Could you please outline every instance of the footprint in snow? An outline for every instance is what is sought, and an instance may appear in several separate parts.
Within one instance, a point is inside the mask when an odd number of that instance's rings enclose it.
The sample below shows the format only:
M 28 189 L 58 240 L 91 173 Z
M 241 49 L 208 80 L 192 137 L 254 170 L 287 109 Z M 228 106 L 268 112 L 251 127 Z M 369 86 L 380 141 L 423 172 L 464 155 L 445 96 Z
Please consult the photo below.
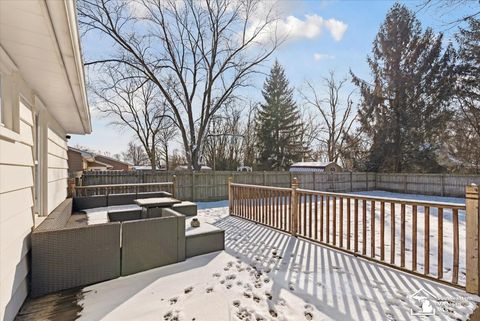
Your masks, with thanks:
M 251 314 L 244 308 L 241 308 L 236 314 L 237 318 L 239 318 L 241 320 L 250 320 L 250 318 Z
M 261 300 L 261 298 L 256 295 L 253 296 L 253 301 L 257 303 L 259 303 Z
M 272 317 L 275 318 L 279 315 L 278 314 L 274 309 L 270 309 L 269 312 Z
M 222 275 L 219 273 L 215 273 L 214 272 L 213 277 L 218 278 Z
M 206 293 L 210 293 L 213 292 L 213 287 L 210 287 L 206 288 Z
M 186 294 L 190 293 L 193 289 L 193 287 L 189 287 L 185 289 L 184 292 Z
M 246 298 L 251 298 L 252 297 L 251 293 L 245 292 L 244 291 L 243 296 Z
M 232 304 L 233 304 L 233 306 L 237 308 L 240 307 L 240 301 L 238 300 L 234 300 Z
M 174 321 L 178 320 L 178 315 L 174 314 L 174 313 L 170 311 L 168 312 L 164 315 L 164 320 L 167 321 Z
M 304 313 L 305 319 L 309 321 L 313 320 L 313 314 L 310 312 L 305 311 Z
M 172 305 L 178 302 L 178 297 L 172 297 L 174 298 L 170 298 L 169 301 L 171 305 Z
M 272 294 L 269 292 L 265 292 L 265 296 L 266 296 L 268 300 L 272 300 Z

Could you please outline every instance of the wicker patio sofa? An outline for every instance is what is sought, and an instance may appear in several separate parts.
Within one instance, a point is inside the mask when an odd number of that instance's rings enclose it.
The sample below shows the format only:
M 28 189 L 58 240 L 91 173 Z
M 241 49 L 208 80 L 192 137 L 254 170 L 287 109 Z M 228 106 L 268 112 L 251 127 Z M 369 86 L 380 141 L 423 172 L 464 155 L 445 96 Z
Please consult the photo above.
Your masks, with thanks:
M 89 196 L 81 200 L 75 199 L 65 199 L 31 234 L 32 251 L 32 273 L 31 296 L 35 297 L 65 289 L 84 286 L 182 261 L 190 257 L 224 249 L 224 231 L 207 223 L 202 223 L 202 228 L 196 231 L 186 227 L 186 216 L 197 215 L 197 205 L 191 202 L 182 202 L 171 208 L 163 208 L 157 216 L 141 220 L 141 208 L 129 203 L 132 197 L 158 197 L 159 193 L 146 195 L 129 195 L 122 201 L 120 197 L 104 196 Z M 80 211 L 92 210 L 92 206 L 97 206 L 102 212 L 102 219 L 90 221 L 88 215 Z
M 65 199 L 31 234 L 32 252 L 32 271 L 31 296 L 35 297 L 60 290 L 94 283 L 115 278 L 120 276 L 120 239 L 121 223 L 116 222 L 94 225 L 80 225 L 66 226 L 72 214 L 72 199 Z
M 78 214 L 72 214 L 72 199 L 65 199 L 32 233 L 32 277 L 31 296 L 36 297 L 49 293 L 61 290 L 95 283 L 185 260 L 185 216 L 172 210 L 165 209 L 160 217 L 145 219 L 131 219 L 105 223 L 88 225 L 84 215 Z

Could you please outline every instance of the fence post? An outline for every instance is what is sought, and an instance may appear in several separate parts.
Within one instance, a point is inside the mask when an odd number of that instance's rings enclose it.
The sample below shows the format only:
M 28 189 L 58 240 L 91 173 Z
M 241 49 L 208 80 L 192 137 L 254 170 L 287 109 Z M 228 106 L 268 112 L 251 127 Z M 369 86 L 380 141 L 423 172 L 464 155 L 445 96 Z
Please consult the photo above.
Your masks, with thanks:
M 351 170 L 350 173 L 350 192 L 353 192 L 353 174 Z
M 479 245 L 479 218 L 480 214 L 479 205 L 479 187 L 472 183 L 471 185 L 466 187 L 466 291 L 469 293 L 480 294 L 480 283 L 479 278 L 480 268 Z
M 291 222 L 290 231 L 291 234 L 296 237 L 298 230 L 298 206 L 297 202 L 298 202 L 296 189 L 297 190 L 299 186 L 298 179 L 294 177 L 291 184 L 292 193 L 291 194 L 291 209 L 290 213 L 291 217 L 290 222 Z
M 443 172 L 441 175 L 441 195 L 442 197 L 445 196 L 445 181 L 444 183 L 445 179 Z
M 192 171 L 191 180 L 191 195 L 192 201 L 195 201 L 195 173 L 196 172 Z
M 176 192 L 177 183 L 176 180 L 176 175 L 173 175 L 172 178 L 173 185 L 172 188 L 172 194 L 173 198 L 176 198 L 177 193 Z
M 231 183 L 232 185 L 233 178 L 234 177 L 230 176 L 228 178 L 228 191 L 229 209 L 229 216 L 232 212 L 233 203 L 232 194 L 232 188 Z

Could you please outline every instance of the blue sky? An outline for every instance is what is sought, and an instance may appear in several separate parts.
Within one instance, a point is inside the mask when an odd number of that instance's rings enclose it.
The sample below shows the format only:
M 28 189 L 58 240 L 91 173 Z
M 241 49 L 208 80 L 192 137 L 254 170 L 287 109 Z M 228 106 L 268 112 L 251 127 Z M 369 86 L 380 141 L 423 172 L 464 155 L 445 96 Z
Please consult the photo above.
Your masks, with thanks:
M 293 36 L 275 53 L 270 61 L 266 63 L 263 71 L 267 72 L 274 59 L 278 59 L 285 69 L 292 86 L 299 89 L 306 80 L 320 84 L 321 79 L 332 69 L 339 78 L 348 75 L 350 69 L 356 74 L 364 78 L 369 79 L 369 72 L 366 59 L 371 50 L 372 43 L 376 34 L 388 11 L 396 1 L 378 0 L 328 0 L 326 1 L 280 1 L 279 4 L 282 8 L 284 24 L 289 27 Z M 120 132 L 118 128 L 111 126 L 108 121 L 92 111 L 93 133 L 85 136 L 74 135 L 68 144 L 73 146 L 77 144 L 96 150 L 108 151 L 112 154 L 119 153 L 125 150 L 129 141 L 134 137 L 127 131 Z M 447 8 L 448 12 L 436 9 L 420 10 L 423 1 L 415 1 L 399 1 L 415 11 L 424 28 L 430 25 L 436 32 L 445 32 L 445 42 L 449 41 L 456 30 L 445 22 L 460 16 L 470 8 Z M 82 42 L 82 46 L 86 59 L 97 53 L 104 43 L 104 39 L 90 37 Z M 265 77 L 259 74 L 252 82 L 253 87 L 249 89 L 252 99 L 261 99 L 260 92 Z

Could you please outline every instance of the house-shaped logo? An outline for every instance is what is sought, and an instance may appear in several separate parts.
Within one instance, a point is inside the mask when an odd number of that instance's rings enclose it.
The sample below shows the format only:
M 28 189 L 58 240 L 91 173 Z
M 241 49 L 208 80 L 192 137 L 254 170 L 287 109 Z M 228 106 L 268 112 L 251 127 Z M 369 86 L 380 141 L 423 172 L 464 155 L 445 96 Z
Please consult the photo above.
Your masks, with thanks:
M 430 316 L 435 315 L 435 310 L 434 303 L 437 299 L 434 295 L 425 289 L 421 288 L 408 297 L 413 300 L 415 305 L 419 308 L 415 309 L 411 308 L 411 316 Z

